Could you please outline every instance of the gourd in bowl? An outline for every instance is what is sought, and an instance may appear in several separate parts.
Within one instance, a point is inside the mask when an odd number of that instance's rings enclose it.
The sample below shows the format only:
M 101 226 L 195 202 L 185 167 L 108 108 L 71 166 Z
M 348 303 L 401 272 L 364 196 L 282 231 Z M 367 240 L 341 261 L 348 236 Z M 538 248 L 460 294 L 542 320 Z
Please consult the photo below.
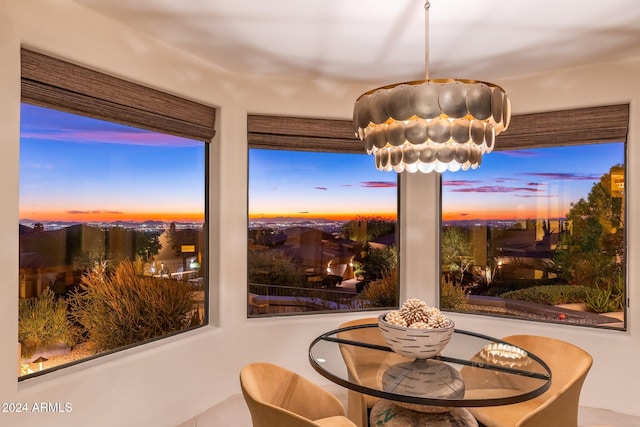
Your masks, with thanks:
M 378 326 L 385 340 L 393 351 L 407 358 L 426 359 L 436 356 L 443 350 L 450 340 L 454 331 L 455 323 L 435 307 L 431 307 L 421 300 L 413 298 L 406 301 L 400 309 L 381 314 L 378 318 Z

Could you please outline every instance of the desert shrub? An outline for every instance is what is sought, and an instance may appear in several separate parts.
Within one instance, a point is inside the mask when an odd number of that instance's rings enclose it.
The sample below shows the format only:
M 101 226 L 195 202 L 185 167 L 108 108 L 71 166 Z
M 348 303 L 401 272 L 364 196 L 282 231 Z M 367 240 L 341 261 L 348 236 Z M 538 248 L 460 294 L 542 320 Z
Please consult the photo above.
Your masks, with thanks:
M 467 293 L 467 287 L 460 285 L 455 285 L 450 279 L 446 279 L 443 275 L 441 283 L 441 289 L 440 298 L 442 309 L 466 310 L 469 297 Z
M 469 230 L 458 227 L 443 227 L 441 235 L 441 259 L 443 270 L 448 272 L 452 277 L 456 277 L 458 280 L 463 281 L 465 274 L 474 262 L 473 250 L 473 246 L 471 242 L 471 236 Z
M 624 311 L 625 302 L 624 289 L 624 280 L 619 276 L 614 278 L 602 281 L 602 283 L 595 287 L 588 290 L 585 301 L 586 309 L 591 312 L 598 313 L 614 312 L 619 311 Z
M 588 291 L 585 301 L 585 305 L 587 310 L 591 312 L 598 313 L 603 313 L 607 312 L 614 311 L 613 306 L 611 300 L 611 288 L 593 288 Z
M 625 282 L 622 276 L 617 276 L 610 282 L 611 290 L 611 295 L 612 305 L 613 311 L 624 311 L 625 307 Z
M 39 297 L 19 300 L 19 314 L 18 339 L 22 346 L 22 357 L 29 357 L 40 347 L 62 342 L 72 346 L 76 343 L 76 330 L 67 315 L 67 303 L 62 299 L 57 299 L 52 290 L 46 289 Z
M 248 278 L 250 283 L 261 284 L 291 286 L 298 287 L 303 285 L 303 276 L 293 258 L 279 251 L 273 250 L 250 250 L 248 254 Z
M 539 286 L 507 292 L 500 295 L 502 298 L 518 300 L 550 305 L 576 303 L 580 303 L 585 301 L 587 294 L 587 290 L 584 286 L 564 285 L 554 285 L 550 286 Z
M 197 314 L 197 305 L 193 297 L 192 290 L 188 283 L 171 279 L 136 275 L 131 261 L 122 261 L 113 272 L 108 272 L 105 262 L 96 264 L 95 268 L 83 275 L 79 290 L 72 295 L 71 304 L 74 318 L 83 328 L 94 351 L 98 352 L 111 350 L 189 328 Z
M 365 257 L 356 265 L 356 269 L 366 270 L 367 278 L 374 279 L 381 279 L 386 272 L 397 269 L 398 259 L 398 250 L 393 246 L 379 249 L 373 248 L 369 248 Z
M 378 280 L 369 283 L 358 296 L 359 299 L 363 300 L 363 305 L 369 307 L 394 307 L 398 305 L 398 297 L 397 274 L 396 269 L 390 269 L 382 272 L 382 278 Z
M 563 281 L 561 282 L 557 279 L 509 279 L 505 281 L 499 279 L 495 279 L 489 284 L 485 283 L 471 289 L 471 293 L 475 295 L 492 296 L 500 296 L 505 293 L 513 291 L 535 287 L 560 286 L 567 284 Z

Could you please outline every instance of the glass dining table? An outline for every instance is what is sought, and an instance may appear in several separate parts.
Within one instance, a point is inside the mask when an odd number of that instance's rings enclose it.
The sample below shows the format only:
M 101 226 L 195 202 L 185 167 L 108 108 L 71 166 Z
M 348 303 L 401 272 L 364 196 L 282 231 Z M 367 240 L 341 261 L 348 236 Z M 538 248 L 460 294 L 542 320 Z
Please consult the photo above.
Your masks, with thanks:
M 394 353 L 386 343 L 376 323 L 344 327 L 329 331 L 315 338 L 309 348 L 309 361 L 316 371 L 329 380 L 350 390 L 379 399 L 370 410 L 371 424 L 381 426 L 424 425 L 415 420 L 431 419 L 428 425 L 438 425 L 434 418 L 451 417 L 463 418 L 455 424 L 448 420 L 440 425 L 465 425 L 476 426 L 475 420 L 466 408 L 514 404 L 535 398 L 546 391 L 551 383 L 551 372 L 547 364 L 537 356 L 525 350 L 496 338 L 456 328 L 449 342 L 439 355 L 428 359 L 411 359 Z

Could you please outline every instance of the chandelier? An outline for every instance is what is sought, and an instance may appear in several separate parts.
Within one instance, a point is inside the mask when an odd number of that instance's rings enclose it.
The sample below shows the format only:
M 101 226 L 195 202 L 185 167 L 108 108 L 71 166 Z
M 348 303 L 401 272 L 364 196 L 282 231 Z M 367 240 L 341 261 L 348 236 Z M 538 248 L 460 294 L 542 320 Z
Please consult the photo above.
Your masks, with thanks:
M 483 154 L 491 152 L 494 147 L 495 137 L 508 127 L 511 115 L 510 101 L 502 88 L 493 84 L 475 80 L 457 79 L 429 79 L 429 45 L 428 30 L 430 2 L 426 0 L 425 9 L 425 79 L 383 86 L 365 93 L 356 100 L 353 113 L 354 132 L 365 144 L 367 153 L 375 156 L 375 163 L 378 170 L 402 172 L 438 172 L 474 169 L 480 165 Z

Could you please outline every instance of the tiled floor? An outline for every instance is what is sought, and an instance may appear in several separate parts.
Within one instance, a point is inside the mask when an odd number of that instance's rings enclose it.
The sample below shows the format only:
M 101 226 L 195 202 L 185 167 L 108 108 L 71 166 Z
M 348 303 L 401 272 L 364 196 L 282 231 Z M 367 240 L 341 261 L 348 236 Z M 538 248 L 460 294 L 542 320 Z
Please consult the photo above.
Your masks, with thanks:
M 252 425 L 250 416 L 242 395 L 236 394 L 199 415 L 181 424 L 176 427 L 251 427 Z M 579 414 L 579 427 L 640 427 L 640 417 L 617 413 L 607 410 L 585 407 L 580 407 Z M 335 386 L 331 386 L 326 388 L 328 389 L 344 402 L 346 402 L 346 393 L 345 389 Z

